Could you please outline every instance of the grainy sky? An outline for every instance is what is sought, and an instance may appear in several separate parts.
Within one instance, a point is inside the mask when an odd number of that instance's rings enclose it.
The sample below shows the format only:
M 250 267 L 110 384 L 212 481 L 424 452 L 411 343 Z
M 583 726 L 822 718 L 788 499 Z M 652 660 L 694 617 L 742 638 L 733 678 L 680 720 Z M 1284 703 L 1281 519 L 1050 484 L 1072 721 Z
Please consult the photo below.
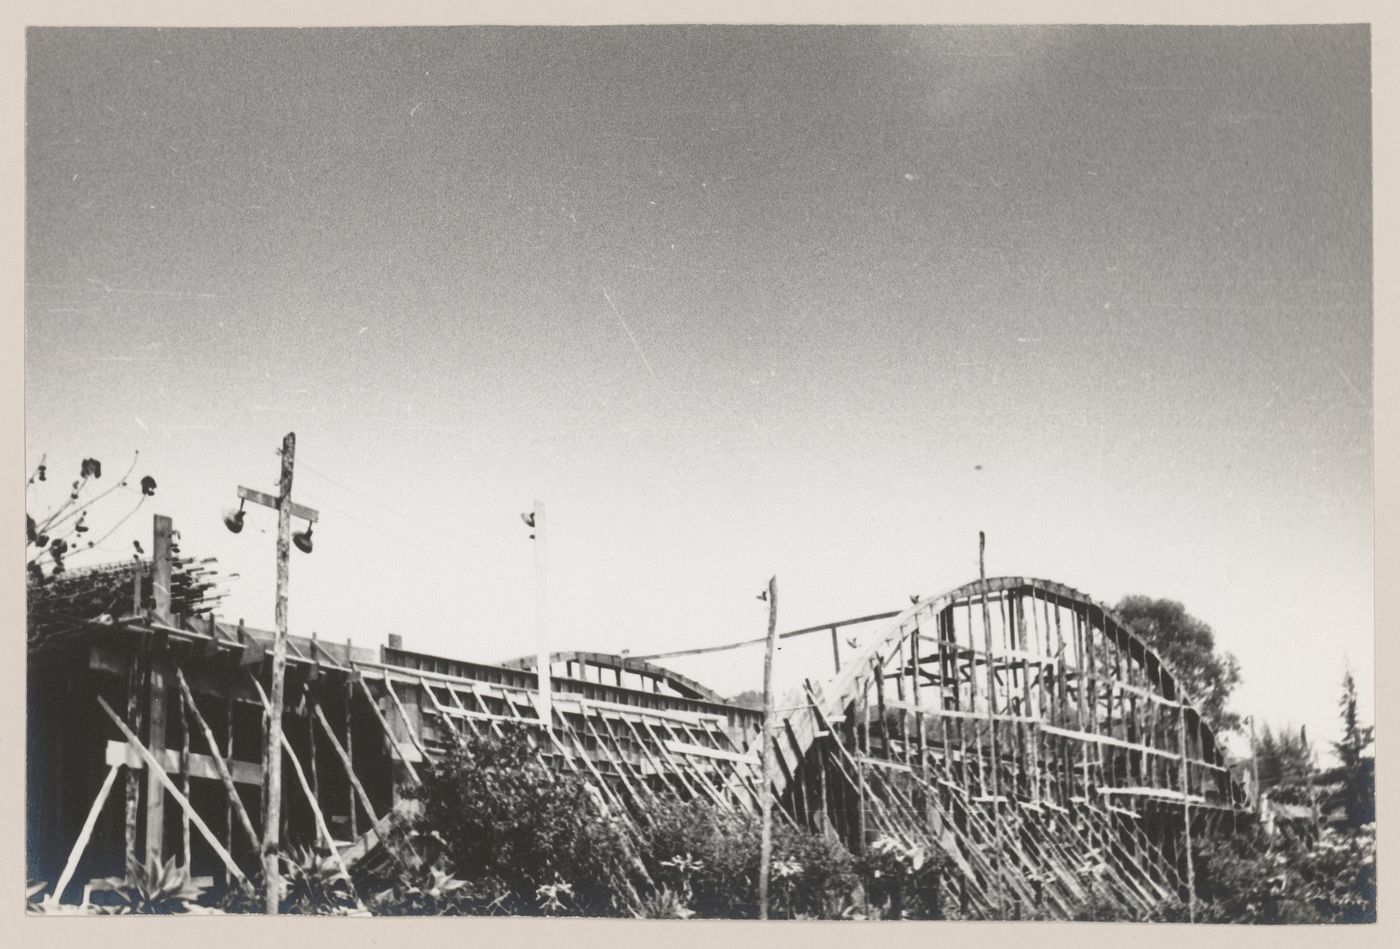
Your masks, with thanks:
M 61 476 L 30 504 L 44 510 L 88 454 L 115 478 L 136 448 L 159 496 L 75 565 L 128 554 L 156 510 L 174 516 L 186 553 L 215 556 L 234 579 L 225 614 L 271 627 L 274 514 L 260 509 L 236 538 L 218 523 L 238 484 L 272 490 L 282 433 L 298 433 L 297 499 L 322 510 L 315 553 L 292 561 L 292 631 L 371 645 L 398 631 L 412 648 L 490 660 L 531 652 L 532 553 L 517 515 L 538 496 L 550 511 L 550 627 L 555 647 L 646 653 L 761 636 L 767 616 L 754 594 L 776 572 L 783 629 L 899 607 L 975 578 L 977 530 L 988 531 L 988 572 L 1051 577 L 1110 602 L 1134 592 L 1182 600 L 1243 664 L 1237 709 L 1330 738 L 1344 669 L 1372 691 L 1370 79 L 1366 28 L 682 28 L 31 31 L 28 92 L 27 451 Z M 674 665 L 727 692 L 758 685 L 762 652 L 751 649 Z M 783 681 L 825 673 L 827 641 L 793 641 L 778 657 Z M 115 523 L 134 498 L 119 491 L 90 521 Z

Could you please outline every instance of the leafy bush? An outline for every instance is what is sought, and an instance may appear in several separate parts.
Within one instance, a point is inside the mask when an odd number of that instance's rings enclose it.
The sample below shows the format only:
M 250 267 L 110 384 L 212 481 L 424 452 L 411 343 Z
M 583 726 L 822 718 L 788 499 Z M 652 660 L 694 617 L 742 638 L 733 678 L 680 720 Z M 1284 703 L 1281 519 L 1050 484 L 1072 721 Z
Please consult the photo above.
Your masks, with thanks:
M 651 812 L 643 860 L 652 878 L 661 887 L 681 896 L 687 908 L 701 918 L 756 918 L 761 828 L 757 816 L 724 812 L 705 801 L 665 802 Z M 770 915 L 773 919 L 837 915 L 859 882 L 854 859 L 839 843 L 812 832 L 775 821 L 773 829 L 773 869 L 770 886 Z
M 930 854 L 921 846 L 906 846 L 885 835 L 872 843 L 859 863 L 859 868 L 866 887 L 867 901 L 881 918 L 906 918 L 940 919 L 944 916 L 939 898 L 942 876 L 950 862 L 941 854 Z
M 1199 845 L 1196 867 L 1197 889 L 1203 904 L 1199 918 L 1207 921 L 1269 924 L 1290 923 L 1359 923 L 1376 921 L 1375 825 L 1368 825 L 1353 833 L 1325 829 L 1315 842 L 1279 834 L 1271 838 L 1258 830 L 1223 840 L 1204 841 Z
M 554 773 L 538 761 L 522 730 L 512 729 L 501 738 L 473 737 L 456 744 L 424 771 L 423 786 L 410 792 L 422 800 L 425 808 L 415 827 L 423 835 L 435 835 L 456 873 L 483 892 L 496 892 L 491 904 L 509 914 L 619 915 L 626 911 L 626 872 L 631 863 L 626 827 L 616 818 L 600 813 L 582 777 Z

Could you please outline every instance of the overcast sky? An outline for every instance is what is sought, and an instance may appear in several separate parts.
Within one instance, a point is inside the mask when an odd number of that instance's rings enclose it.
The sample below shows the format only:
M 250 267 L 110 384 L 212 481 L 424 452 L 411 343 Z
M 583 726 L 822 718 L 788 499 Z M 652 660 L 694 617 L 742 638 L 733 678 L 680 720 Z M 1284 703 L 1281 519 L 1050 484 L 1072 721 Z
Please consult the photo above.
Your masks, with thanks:
M 1236 709 L 1332 738 L 1344 669 L 1372 691 L 1370 80 L 1365 28 L 737 28 L 30 32 L 28 104 L 27 449 L 59 476 L 30 505 L 42 511 L 90 454 L 115 478 L 135 450 L 161 485 L 154 501 L 73 566 L 128 554 L 156 511 L 174 516 L 185 550 L 239 574 L 223 612 L 271 628 L 275 515 L 259 509 L 236 538 L 218 522 L 239 484 L 273 490 L 282 434 L 298 433 L 296 498 L 321 510 L 314 555 L 292 561 L 291 631 L 374 646 L 396 631 L 411 648 L 490 661 L 531 652 L 532 549 L 517 515 L 540 497 L 550 513 L 550 627 L 555 647 L 646 653 L 761 636 L 767 613 L 754 594 L 777 573 L 783 629 L 900 607 L 976 578 L 977 530 L 988 531 L 988 572 L 1058 579 L 1110 603 L 1131 592 L 1182 600 L 1242 662 Z M 760 649 L 674 664 L 726 693 L 759 684 Z M 829 642 L 784 648 L 779 677 L 824 674 Z M 89 519 L 100 532 L 135 500 L 122 492 Z

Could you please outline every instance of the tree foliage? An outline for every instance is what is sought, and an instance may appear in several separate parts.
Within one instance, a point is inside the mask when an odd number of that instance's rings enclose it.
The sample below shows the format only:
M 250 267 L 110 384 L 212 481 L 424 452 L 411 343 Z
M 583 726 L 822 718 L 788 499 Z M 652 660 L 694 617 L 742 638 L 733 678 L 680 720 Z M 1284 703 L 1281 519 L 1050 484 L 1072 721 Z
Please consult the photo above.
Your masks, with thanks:
M 1282 834 L 1270 836 L 1258 829 L 1222 839 L 1204 839 L 1196 847 L 1196 882 L 1203 909 L 1198 921 L 1265 924 L 1374 922 L 1376 918 L 1376 858 L 1374 824 L 1351 833 L 1325 829 L 1315 840 L 1305 836 Z
M 1260 789 L 1266 791 L 1283 786 L 1297 785 L 1313 771 L 1312 752 L 1301 731 L 1287 726 L 1276 733 L 1266 723 L 1258 734 L 1255 751 Z
M 1374 761 L 1365 757 L 1365 752 L 1374 741 L 1374 726 L 1360 726 L 1358 712 L 1358 699 L 1355 680 L 1348 670 L 1343 679 L 1343 694 L 1339 704 L 1344 727 L 1342 739 L 1332 744 L 1338 758 L 1343 785 L 1341 795 L 1346 810 L 1347 826 L 1354 828 L 1375 821 Z
M 512 914 L 531 915 L 554 912 L 582 915 L 613 915 L 620 911 L 627 886 L 621 879 L 632 863 L 625 825 L 614 816 L 603 814 L 583 779 L 576 774 L 552 772 L 538 760 L 524 735 L 511 731 L 504 738 L 470 737 L 453 746 L 426 769 L 422 787 L 413 791 L 425 804 L 418 831 L 439 837 L 457 876 L 499 889 L 501 906 Z
M 680 897 L 687 909 L 700 918 L 757 918 L 757 885 L 760 863 L 760 826 L 757 816 L 721 811 L 707 802 L 674 800 L 658 804 L 649 816 L 643 859 L 653 880 Z M 839 842 L 777 820 L 773 827 L 773 868 L 770 892 L 771 918 L 791 918 L 835 915 L 848 902 L 859 881 L 855 859 Z
M 1189 614 L 1180 602 L 1137 595 L 1123 597 L 1114 609 L 1135 634 L 1163 660 L 1176 677 L 1186 696 L 1197 706 L 1207 723 L 1218 731 L 1231 730 L 1239 726 L 1239 716 L 1227 709 L 1228 699 L 1241 678 L 1238 662 L 1232 653 L 1217 653 L 1214 631 L 1208 624 Z

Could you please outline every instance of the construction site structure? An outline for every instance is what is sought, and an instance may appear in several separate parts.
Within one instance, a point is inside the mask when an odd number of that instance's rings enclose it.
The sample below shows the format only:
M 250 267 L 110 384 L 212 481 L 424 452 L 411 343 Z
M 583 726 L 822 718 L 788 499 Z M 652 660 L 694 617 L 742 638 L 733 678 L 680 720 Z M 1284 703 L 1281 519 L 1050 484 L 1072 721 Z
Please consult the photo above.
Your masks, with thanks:
M 1244 789 L 1233 779 L 1220 744 L 1170 669 L 1107 608 L 1068 586 L 1042 579 L 1003 577 L 975 581 L 901 611 L 813 628 L 857 627 L 857 654 L 779 702 L 771 786 L 780 819 L 834 836 L 857 855 L 883 839 L 947 856 L 955 870 L 940 877 L 941 898 L 972 916 L 1009 919 L 1033 912 L 1068 918 L 1094 899 L 1144 913 L 1192 903 L 1191 837 L 1225 831 L 1251 816 Z M 83 902 L 90 882 L 122 873 L 127 859 L 178 858 L 195 876 L 240 886 L 260 864 L 262 766 L 273 634 L 213 618 L 201 562 L 176 559 L 169 564 L 134 561 L 31 586 L 28 622 L 28 874 L 51 883 L 63 903 Z M 550 656 L 550 728 L 540 727 L 534 657 L 491 665 L 383 646 L 292 635 L 289 639 L 282 744 L 292 778 L 283 785 L 281 841 L 319 845 L 350 872 L 417 803 L 405 792 L 457 736 L 526 728 L 542 762 L 586 779 L 604 809 L 640 825 L 663 798 L 702 799 L 725 811 L 758 813 L 765 789 L 759 754 L 764 716 L 652 661 L 590 651 Z M 167 570 L 169 595 L 151 579 Z

